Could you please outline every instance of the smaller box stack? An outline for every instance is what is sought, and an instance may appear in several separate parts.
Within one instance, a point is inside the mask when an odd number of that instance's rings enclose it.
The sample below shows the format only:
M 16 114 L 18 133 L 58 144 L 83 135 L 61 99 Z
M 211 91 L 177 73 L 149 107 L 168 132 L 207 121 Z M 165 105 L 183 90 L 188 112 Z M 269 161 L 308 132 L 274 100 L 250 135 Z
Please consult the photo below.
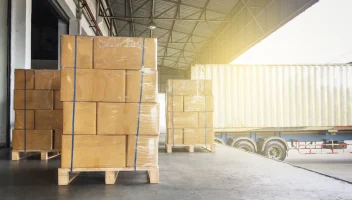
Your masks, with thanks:
M 49 153 L 52 153 L 57 156 L 61 150 L 61 145 L 63 121 L 63 117 L 62 104 L 60 100 L 60 70 L 35 70 L 15 69 L 14 100 L 13 105 L 15 112 L 15 119 L 14 128 L 12 132 L 12 160 L 17 160 L 21 159 L 20 154 L 22 152 L 40 152 L 42 161 L 49 158 Z
M 167 128 L 166 151 L 171 154 L 173 147 L 186 147 L 189 152 L 193 152 L 195 147 L 199 146 L 204 147 L 213 153 L 215 151 L 214 144 L 213 119 L 213 114 L 214 108 L 213 108 L 212 83 L 208 80 L 168 80 L 167 91 L 167 104 L 166 108 Z
M 75 36 L 63 35 L 62 39 L 61 60 L 61 86 L 63 106 L 63 130 L 61 166 L 58 179 L 60 185 L 66 185 L 70 182 L 69 177 L 69 172 L 100 171 L 105 171 L 106 184 L 111 184 L 115 182 L 117 171 L 129 171 L 142 170 L 149 171 L 150 183 L 157 183 L 159 179 L 158 158 L 159 123 L 159 105 L 157 101 L 157 86 L 156 39 L 151 38 L 105 37 L 100 36 L 96 37 Z M 76 47 L 76 56 L 74 53 Z

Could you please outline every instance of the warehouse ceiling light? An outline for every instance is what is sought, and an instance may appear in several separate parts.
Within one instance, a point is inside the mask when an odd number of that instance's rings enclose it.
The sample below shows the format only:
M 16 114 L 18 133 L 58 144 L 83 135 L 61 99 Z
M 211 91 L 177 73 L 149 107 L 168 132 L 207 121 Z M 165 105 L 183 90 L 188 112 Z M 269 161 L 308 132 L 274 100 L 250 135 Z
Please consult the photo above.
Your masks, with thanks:
M 149 24 L 148 23 L 148 28 L 152 30 L 156 28 L 156 24 L 153 20 L 152 18 Z

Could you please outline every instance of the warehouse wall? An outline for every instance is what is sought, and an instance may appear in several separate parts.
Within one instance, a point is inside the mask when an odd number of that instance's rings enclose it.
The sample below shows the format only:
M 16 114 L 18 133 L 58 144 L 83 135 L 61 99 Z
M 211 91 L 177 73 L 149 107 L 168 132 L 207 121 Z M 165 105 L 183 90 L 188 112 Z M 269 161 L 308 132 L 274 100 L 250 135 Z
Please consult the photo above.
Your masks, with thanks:
M 59 0 L 58 2 L 62 8 L 70 18 L 70 23 L 69 34 L 77 34 L 77 31 L 75 30 L 77 26 L 76 17 L 76 9 L 75 0 Z M 86 35 L 90 35 L 91 36 L 95 35 L 87 20 L 84 15 L 82 15 L 81 26 L 82 32 L 86 33 Z M 97 19 L 98 23 L 103 35 L 107 36 L 108 34 L 108 30 L 107 26 L 103 22 L 103 20 Z M 95 0 L 87 0 L 87 2 L 93 14 L 96 14 L 96 5 Z
M 10 94 L 11 96 L 11 100 L 13 99 L 14 77 L 14 69 L 31 69 L 31 18 L 32 4 L 32 0 L 12 0 L 11 19 L 11 86 L 11 90 Z M 14 120 L 13 101 L 10 101 L 10 127 L 10 132 L 13 128 L 14 124 Z
M 7 2 L 6 0 L 2 0 L 1 2 L 0 0 L 0 27 L 2 27 L 0 30 L 0 148 L 6 145 L 6 132 L 7 132 L 6 128 L 7 120 L 6 116 L 7 104 L 7 53 L 8 55 L 7 48 L 7 30 L 8 32 L 7 25 Z

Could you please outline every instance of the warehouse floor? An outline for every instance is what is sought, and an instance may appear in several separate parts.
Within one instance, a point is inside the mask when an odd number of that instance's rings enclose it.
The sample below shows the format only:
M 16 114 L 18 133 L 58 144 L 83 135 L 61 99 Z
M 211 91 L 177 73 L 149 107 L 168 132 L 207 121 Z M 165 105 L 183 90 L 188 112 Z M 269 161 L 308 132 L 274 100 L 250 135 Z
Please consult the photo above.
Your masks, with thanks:
M 8 160 L 9 152 L 3 149 L 0 154 L 0 189 L 1 199 L 33 199 L 37 200 L 44 199 L 133 199 L 212 199 L 292 199 L 352 199 L 352 185 L 347 183 L 294 167 L 284 163 L 276 162 L 260 156 L 246 153 L 229 147 L 217 145 L 217 153 L 209 153 L 200 151 L 193 153 L 185 153 L 180 150 L 167 155 L 162 148 L 159 155 L 160 179 L 160 184 L 147 184 L 147 173 L 120 173 L 116 185 L 104 185 L 104 175 L 100 173 L 81 174 L 68 186 L 57 186 L 57 169 L 60 164 L 59 158 L 48 161 L 39 161 L 37 157 L 17 162 Z

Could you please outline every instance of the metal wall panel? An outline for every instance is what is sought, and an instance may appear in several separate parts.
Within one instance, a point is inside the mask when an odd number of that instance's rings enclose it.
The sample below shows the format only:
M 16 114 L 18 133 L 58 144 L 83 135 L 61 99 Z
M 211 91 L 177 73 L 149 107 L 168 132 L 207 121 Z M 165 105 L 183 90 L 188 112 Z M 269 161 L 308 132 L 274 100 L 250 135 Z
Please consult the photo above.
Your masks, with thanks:
M 352 126 L 352 65 L 260 65 L 217 65 L 196 65 L 192 68 L 191 75 L 192 79 L 211 79 L 213 83 L 214 107 L 215 111 L 214 116 L 214 127 L 219 129 L 234 128 L 243 128 L 256 127 L 260 128 L 273 127 L 318 127 L 341 126 Z

